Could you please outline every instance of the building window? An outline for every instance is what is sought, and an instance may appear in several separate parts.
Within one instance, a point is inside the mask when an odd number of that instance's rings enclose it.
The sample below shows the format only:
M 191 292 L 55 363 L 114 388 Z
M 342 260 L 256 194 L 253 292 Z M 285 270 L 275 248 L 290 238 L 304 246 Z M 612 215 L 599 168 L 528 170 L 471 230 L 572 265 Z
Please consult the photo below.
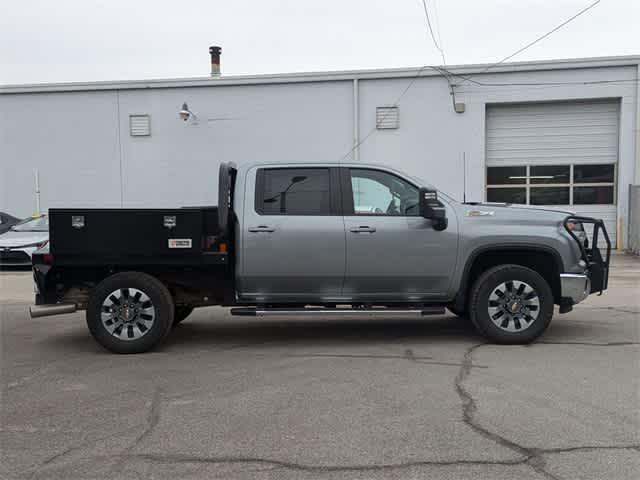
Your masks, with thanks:
M 389 107 L 376 107 L 376 129 L 395 129 L 399 128 L 399 108 L 395 106 Z
M 533 205 L 592 205 L 599 204 L 610 205 L 615 203 L 615 164 L 575 164 L 571 165 L 539 165 L 487 167 L 486 177 L 487 191 L 486 195 L 487 201 L 513 203 Z

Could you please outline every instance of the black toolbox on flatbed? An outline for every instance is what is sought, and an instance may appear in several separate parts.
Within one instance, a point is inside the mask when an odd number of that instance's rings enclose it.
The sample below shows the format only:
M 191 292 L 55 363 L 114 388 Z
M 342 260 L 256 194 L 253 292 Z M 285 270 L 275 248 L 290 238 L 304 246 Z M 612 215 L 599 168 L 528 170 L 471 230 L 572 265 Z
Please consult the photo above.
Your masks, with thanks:
M 142 264 L 155 263 L 226 263 L 226 247 L 222 249 L 217 207 L 186 207 L 159 209 L 96 209 L 70 208 L 49 210 L 50 232 L 50 251 L 57 263 L 105 264 L 114 263 Z

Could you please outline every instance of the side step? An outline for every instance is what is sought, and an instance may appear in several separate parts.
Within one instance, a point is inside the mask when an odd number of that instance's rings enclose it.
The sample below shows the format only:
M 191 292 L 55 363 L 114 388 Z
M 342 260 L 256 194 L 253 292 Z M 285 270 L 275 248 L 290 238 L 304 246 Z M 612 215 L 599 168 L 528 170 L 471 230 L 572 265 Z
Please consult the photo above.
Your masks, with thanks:
M 77 305 L 74 303 L 62 303 L 58 304 L 38 305 L 33 305 L 29 307 L 29 313 L 31 318 L 38 318 L 48 316 L 63 314 L 67 314 L 74 313 L 77 309 Z
M 281 308 L 277 309 L 246 307 L 231 308 L 230 315 L 241 316 L 264 317 L 269 316 L 355 316 L 374 317 L 396 316 L 419 317 L 433 315 L 442 315 L 446 312 L 444 307 L 424 307 L 420 309 L 403 309 L 377 308 L 363 309 L 341 308 Z

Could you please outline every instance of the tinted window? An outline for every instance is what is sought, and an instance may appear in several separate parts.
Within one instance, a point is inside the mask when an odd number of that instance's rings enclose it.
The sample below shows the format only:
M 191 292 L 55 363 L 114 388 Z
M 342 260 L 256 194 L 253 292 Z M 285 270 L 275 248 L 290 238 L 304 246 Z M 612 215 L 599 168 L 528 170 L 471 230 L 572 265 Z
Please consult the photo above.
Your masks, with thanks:
M 605 165 L 574 165 L 574 183 L 614 183 L 614 172 L 615 168 L 613 164 L 609 164 Z
M 548 183 L 555 184 L 566 184 L 570 183 L 570 165 L 563 165 L 559 166 L 530 166 L 530 184 L 544 184 Z
M 522 204 L 526 204 L 526 190 L 523 186 L 522 188 L 487 188 L 487 201 L 492 202 L 498 202 Z
M 574 204 L 614 204 L 613 186 L 586 186 L 584 187 L 574 187 L 573 195 L 574 197 Z
M 262 169 L 262 194 L 258 196 L 256 208 L 258 212 L 265 215 L 330 215 L 330 180 L 329 170 L 325 168 L 305 169 L 286 169 Z
M 518 167 L 487 167 L 487 184 L 490 185 L 517 184 L 522 184 L 526 183 L 526 166 Z
M 540 187 L 538 188 L 531 188 L 530 193 L 530 204 L 535 205 L 569 205 L 570 201 L 570 191 L 569 187 Z
M 364 215 L 387 215 L 414 216 L 418 215 L 418 204 L 419 196 L 417 188 L 395 175 L 382 171 L 363 169 L 351 169 L 351 183 L 353 195 L 354 213 Z

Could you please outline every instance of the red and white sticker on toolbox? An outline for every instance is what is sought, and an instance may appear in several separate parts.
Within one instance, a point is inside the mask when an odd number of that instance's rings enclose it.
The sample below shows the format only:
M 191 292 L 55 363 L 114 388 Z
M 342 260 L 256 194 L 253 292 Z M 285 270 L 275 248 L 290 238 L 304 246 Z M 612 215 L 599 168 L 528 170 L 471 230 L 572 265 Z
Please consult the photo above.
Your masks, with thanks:
M 168 239 L 168 248 L 173 249 L 188 248 L 192 248 L 192 239 Z

